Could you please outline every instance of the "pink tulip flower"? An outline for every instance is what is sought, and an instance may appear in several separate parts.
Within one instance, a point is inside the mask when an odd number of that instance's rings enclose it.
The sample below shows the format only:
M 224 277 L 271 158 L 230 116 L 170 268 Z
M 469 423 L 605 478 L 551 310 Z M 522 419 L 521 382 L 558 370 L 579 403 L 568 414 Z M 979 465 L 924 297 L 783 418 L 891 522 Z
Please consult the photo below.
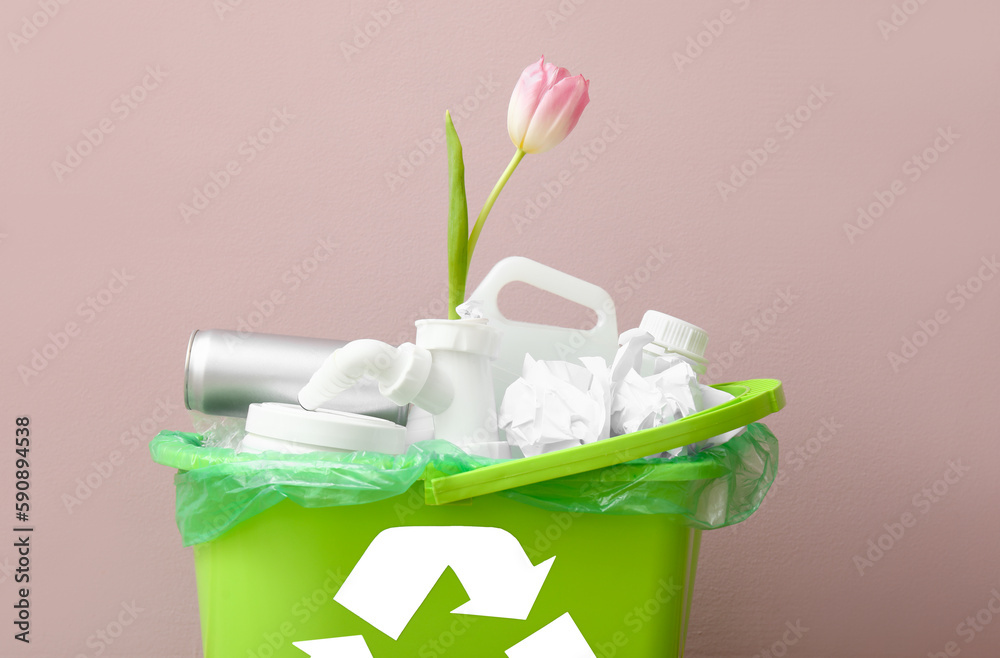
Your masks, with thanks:
M 589 100 L 589 82 L 582 75 L 570 76 L 568 70 L 545 62 L 544 57 L 524 69 L 511 96 L 508 112 L 508 132 L 515 146 L 525 153 L 542 153 L 556 146 L 573 130 Z
M 466 248 L 466 271 L 449 271 L 457 283 L 450 288 L 456 300 L 464 294 L 464 283 L 473 254 L 486 219 L 499 195 L 517 166 L 527 153 L 544 153 L 564 140 L 576 125 L 589 101 L 589 82 L 582 75 L 570 76 L 568 70 L 545 62 L 543 58 L 525 68 L 515 86 L 508 109 L 508 132 L 516 148 L 515 154 L 488 197 L 470 233 Z M 450 317 L 458 317 L 451 300 Z

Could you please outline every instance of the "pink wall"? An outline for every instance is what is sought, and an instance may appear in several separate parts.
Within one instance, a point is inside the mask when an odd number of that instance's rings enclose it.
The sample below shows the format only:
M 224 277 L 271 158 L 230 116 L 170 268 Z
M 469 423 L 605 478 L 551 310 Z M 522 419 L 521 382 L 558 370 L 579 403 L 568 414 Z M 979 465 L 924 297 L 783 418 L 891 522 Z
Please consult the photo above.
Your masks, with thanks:
M 472 3 L 383 0 L 296 4 L 230 0 L 76 3 L 15 0 L 0 8 L 2 31 L 31 36 L 0 45 L 3 133 L 0 263 L 3 313 L 2 423 L 12 435 L 14 416 L 30 413 L 34 432 L 35 641 L 29 650 L 3 637 L 3 655 L 97 656 L 93 635 L 133 604 L 142 610 L 103 656 L 186 657 L 200 655 L 193 563 L 173 524 L 172 472 L 151 463 L 144 444 L 161 428 L 190 429 L 180 396 L 184 348 L 192 328 L 234 328 L 277 291 L 283 301 L 256 328 L 266 332 L 337 337 L 406 338 L 415 319 L 438 311 L 445 279 L 446 159 L 432 137 L 450 107 L 464 141 L 470 198 L 477 209 L 512 152 L 504 127 L 508 94 L 521 68 L 542 54 L 592 79 L 591 104 L 568 143 L 524 162 L 494 210 L 473 266 L 473 282 L 503 255 L 522 254 L 590 279 L 614 292 L 624 329 L 652 307 L 707 327 L 718 380 L 771 376 L 784 380 L 790 406 L 768 422 L 782 442 L 781 478 L 754 519 L 705 536 L 689 643 L 691 656 L 751 656 L 767 649 L 793 656 L 992 656 L 1000 653 L 1000 619 L 980 626 L 1000 581 L 996 372 L 1000 277 L 985 265 L 1000 252 L 997 197 L 1000 94 L 997 2 L 895 2 L 764 3 L 757 0 L 622 3 L 573 1 Z M 240 170 L 201 213 L 184 222 L 178 208 L 232 160 Z M 514 220 L 565 169 L 571 183 L 520 233 Z M 71 323 L 75 335 L 26 383 L 17 372 Z M 110 130 L 72 171 L 53 172 L 85 131 Z M 905 515 L 913 524 L 867 567 L 855 560 Z M 772 151 L 740 187 L 723 194 L 718 185 L 766 144 Z M 328 238 L 334 255 L 298 284 L 293 273 Z M 104 471 L 100 487 L 70 511 L 64 503 L 82 479 Z M 844 229 L 880 195 L 892 205 L 848 236 Z M 285 111 L 273 141 L 254 153 L 243 143 Z M 388 23 L 355 53 L 341 47 L 375 19 Z M 670 253 L 646 283 L 633 283 L 651 249 Z M 0 501 L 12 495 L 11 443 L 0 467 Z M 890 363 L 904 336 L 921 344 L 906 362 Z M 24 28 L 42 4 L 59 8 L 42 28 Z M 13 593 L 9 561 L 1 575 L 4 606 Z M 1 558 L 13 555 L 5 530 Z M 927 338 L 918 331 L 946 318 Z

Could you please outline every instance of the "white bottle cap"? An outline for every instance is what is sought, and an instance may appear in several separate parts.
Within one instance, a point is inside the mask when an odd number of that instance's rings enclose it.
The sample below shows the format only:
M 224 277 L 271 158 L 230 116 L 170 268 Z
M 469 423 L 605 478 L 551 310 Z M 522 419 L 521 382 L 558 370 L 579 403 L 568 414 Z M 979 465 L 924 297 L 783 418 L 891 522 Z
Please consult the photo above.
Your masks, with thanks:
M 449 350 L 466 352 L 481 355 L 495 360 L 500 342 L 499 331 L 488 324 L 487 319 L 464 319 L 454 320 L 425 319 L 416 321 L 416 345 L 427 350 Z
M 406 428 L 387 420 L 352 413 L 323 409 L 308 411 L 297 405 L 281 403 L 256 403 L 249 406 L 246 423 L 246 432 L 257 436 L 315 446 L 319 449 L 333 449 L 347 451 L 367 450 L 391 454 L 402 454 L 405 450 Z
M 647 347 L 657 346 L 662 351 L 668 351 L 676 353 L 700 363 L 706 363 L 705 353 L 707 348 L 708 336 L 704 330 L 694 325 L 660 312 L 650 310 L 645 313 L 639 327 L 653 335 L 653 344 Z

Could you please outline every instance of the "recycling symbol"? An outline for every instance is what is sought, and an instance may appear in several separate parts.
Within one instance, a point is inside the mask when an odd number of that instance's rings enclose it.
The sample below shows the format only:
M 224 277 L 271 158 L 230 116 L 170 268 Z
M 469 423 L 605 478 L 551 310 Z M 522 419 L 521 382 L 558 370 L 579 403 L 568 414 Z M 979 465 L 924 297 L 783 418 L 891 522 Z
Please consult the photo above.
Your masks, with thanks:
M 469 601 L 450 612 L 460 614 L 526 620 L 545 581 L 555 557 L 533 565 L 516 538 L 502 528 L 467 526 L 412 526 L 386 529 L 375 537 L 333 599 L 396 641 L 446 569 L 451 567 L 469 596 Z M 567 612 L 505 651 L 508 658 L 597 658 L 571 617 Z M 295 646 L 313 658 L 374 658 L 362 635 L 293 642 Z

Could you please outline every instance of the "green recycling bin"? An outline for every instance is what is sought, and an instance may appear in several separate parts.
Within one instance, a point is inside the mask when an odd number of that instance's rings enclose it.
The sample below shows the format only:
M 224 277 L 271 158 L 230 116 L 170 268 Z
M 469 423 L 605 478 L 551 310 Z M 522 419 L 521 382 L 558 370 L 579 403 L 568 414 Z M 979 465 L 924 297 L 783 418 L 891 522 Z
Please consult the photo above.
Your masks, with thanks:
M 777 441 L 765 426 L 751 421 L 784 405 L 779 383 L 773 385 L 744 387 L 726 412 L 705 420 L 712 409 L 659 428 L 533 458 L 503 462 L 468 456 L 444 441 L 422 442 L 400 457 L 369 453 L 245 454 L 202 445 L 200 436 L 164 431 L 150 445 L 155 462 L 179 469 L 176 479 L 178 523 L 184 542 L 194 548 L 205 658 L 340 656 L 350 658 L 509 656 L 513 658 L 682 656 L 702 531 L 743 521 L 759 506 L 777 471 Z M 671 459 L 629 459 L 630 449 L 646 450 L 642 435 L 659 435 L 666 450 L 690 438 L 691 424 L 713 433 L 740 421 L 752 423 L 727 443 L 690 457 Z M 592 469 L 592 457 L 576 452 L 604 443 L 626 462 Z M 558 457 L 564 474 L 544 480 Z

